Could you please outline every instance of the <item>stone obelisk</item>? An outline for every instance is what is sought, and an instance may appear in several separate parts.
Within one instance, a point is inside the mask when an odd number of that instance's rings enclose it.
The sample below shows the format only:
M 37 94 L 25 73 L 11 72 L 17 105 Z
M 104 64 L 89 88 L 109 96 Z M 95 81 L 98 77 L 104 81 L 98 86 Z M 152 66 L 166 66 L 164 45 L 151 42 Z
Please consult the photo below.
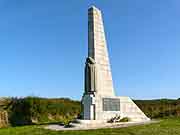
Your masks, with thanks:
M 83 117 L 84 115 L 84 119 L 89 119 L 91 120 L 98 119 L 101 111 L 102 111 L 102 97 L 110 97 L 115 96 L 114 91 L 112 78 L 110 64 L 108 55 L 108 51 L 106 43 L 102 14 L 100 10 L 93 6 L 88 9 L 88 56 L 86 60 L 85 73 L 85 92 L 82 99 L 84 112 Z
M 86 120 L 108 120 L 112 118 L 117 116 L 120 117 L 127 117 L 131 118 L 132 121 L 140 121 L 149 120 L 146 116 L 129 97 L 119 97 L 115 95 L 114 91 L 112 78 L 110 65 L 107 46 L 106 41 L 103 22 L 102 15 L 101 11 L 95 7 L 93 6 L 88 9 L 88 56 L 86 60 L 85 67 L 85 82 L 84 93 L 82 99 L 83 115 L 83 119 Z
M 96 64 L 97 76 L 96 85 L 97 89 L 96 93 L 99 95 L 104 95 L 113 96 L 114 94 L 113 83 L 112 78 L 110 65 L 107 48 L 105 35 L 104 28 L 101 11 L 95 7 L 93 5 L 88 11 L 88 57 L 89 57 L 93 58 Z

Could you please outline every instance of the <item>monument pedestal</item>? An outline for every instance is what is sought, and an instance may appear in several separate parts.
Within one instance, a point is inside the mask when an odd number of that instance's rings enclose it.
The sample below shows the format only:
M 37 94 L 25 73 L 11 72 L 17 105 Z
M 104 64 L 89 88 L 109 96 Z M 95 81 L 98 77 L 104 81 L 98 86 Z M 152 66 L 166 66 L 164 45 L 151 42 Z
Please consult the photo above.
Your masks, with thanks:
M 120 116 L 120 118 L 128 117 L 131 121 L 146 121 L 150 120 L 139 108 L 129 97 L 125 97 L 107 96 L 95 95 L 97 94 L 93 95 L 84 95 L 82 101 L 84 113 L 83 111 L 83 119 L 86 120 L 99 120 L 97 121 L 102 122 L 106 121 L 106 122 L 112 118 L 119 116 Z

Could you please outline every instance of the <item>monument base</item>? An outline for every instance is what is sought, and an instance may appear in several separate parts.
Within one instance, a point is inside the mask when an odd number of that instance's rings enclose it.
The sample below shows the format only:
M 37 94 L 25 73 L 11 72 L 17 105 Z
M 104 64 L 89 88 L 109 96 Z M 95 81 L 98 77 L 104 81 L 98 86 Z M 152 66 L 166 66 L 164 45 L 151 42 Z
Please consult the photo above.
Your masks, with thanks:
M 92 95 L 84 95 L 82 101 L 84 109 L 83 115 L 83 119 L 86 120 L 95 120 L 106 121 L 106 122 L 114 117 L 118 117 L 122 118 L 127 117 L 131 120 L 129 121 L 135 122 L 148 121 L 150 120 L 139 108 L 129 97 L 122 97 L 110 96 Z

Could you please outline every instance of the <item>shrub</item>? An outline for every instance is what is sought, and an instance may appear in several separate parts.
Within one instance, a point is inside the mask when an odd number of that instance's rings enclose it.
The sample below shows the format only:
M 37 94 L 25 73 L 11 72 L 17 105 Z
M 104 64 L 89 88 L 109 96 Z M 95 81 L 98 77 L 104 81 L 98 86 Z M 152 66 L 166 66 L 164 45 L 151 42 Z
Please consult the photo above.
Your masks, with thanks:
M 111 118 L 111 119 L 106 122 L 111 123 L 119 122 L 121 117 L 119 116 L 121 115 L 116 115 L 116 116 Z
M 121 121 L 118 122 L 129 122 L 130 120 L 130 118 L 126 117 L 125 117 L 119 120 Z
M 37 124 L 48 123 L 61 122 L 66 124 L 74 118 L 77 117 L 81 110 L 80 107 L 80 102 L 71 100 L 69 99 L 62 98 L 56 99 L 52 99 L 33 97 L 28 97 L 24 98 L 17 98 L 13 99 L 13 102 L 10 110 L 9 117 L 10 121 L 13 126 L 22 125 Z

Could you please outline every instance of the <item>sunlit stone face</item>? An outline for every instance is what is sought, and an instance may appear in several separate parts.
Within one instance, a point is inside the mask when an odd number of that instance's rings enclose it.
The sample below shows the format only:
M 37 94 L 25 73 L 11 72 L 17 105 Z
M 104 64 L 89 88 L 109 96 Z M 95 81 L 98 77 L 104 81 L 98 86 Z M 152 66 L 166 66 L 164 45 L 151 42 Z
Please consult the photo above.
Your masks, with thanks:
M 86 59 L 85 70 L 85 91 L 82 98 L 83 112 L 83 119 L 86 120 L 109 120 L 115 117 L 119 116 L 124 117 L 128 117 L 133 120 L 136 121 L 140 121 L 149 120 L 146 116 L 136 105 L 129 97 L 117 97 L 114 93 L 113 83 L 112 78 L 110 65 L 109 60 L 108 53 L 105 36 L 103 23 L 101 11 L 95 7 L 93 5 L 88 11 L 88 58 Z
M 100 10 L 94 7 L 91 7 L 88 11 L 88 56 L 93 58 L 95 60 L 97 68 L 97 94 L 102 95 L 113 96 L 114 94 L 113 83 L 112 78 L 110 65 L 109 61 L 107 48 L 104 30 L 103 24 L 102 15 Z

